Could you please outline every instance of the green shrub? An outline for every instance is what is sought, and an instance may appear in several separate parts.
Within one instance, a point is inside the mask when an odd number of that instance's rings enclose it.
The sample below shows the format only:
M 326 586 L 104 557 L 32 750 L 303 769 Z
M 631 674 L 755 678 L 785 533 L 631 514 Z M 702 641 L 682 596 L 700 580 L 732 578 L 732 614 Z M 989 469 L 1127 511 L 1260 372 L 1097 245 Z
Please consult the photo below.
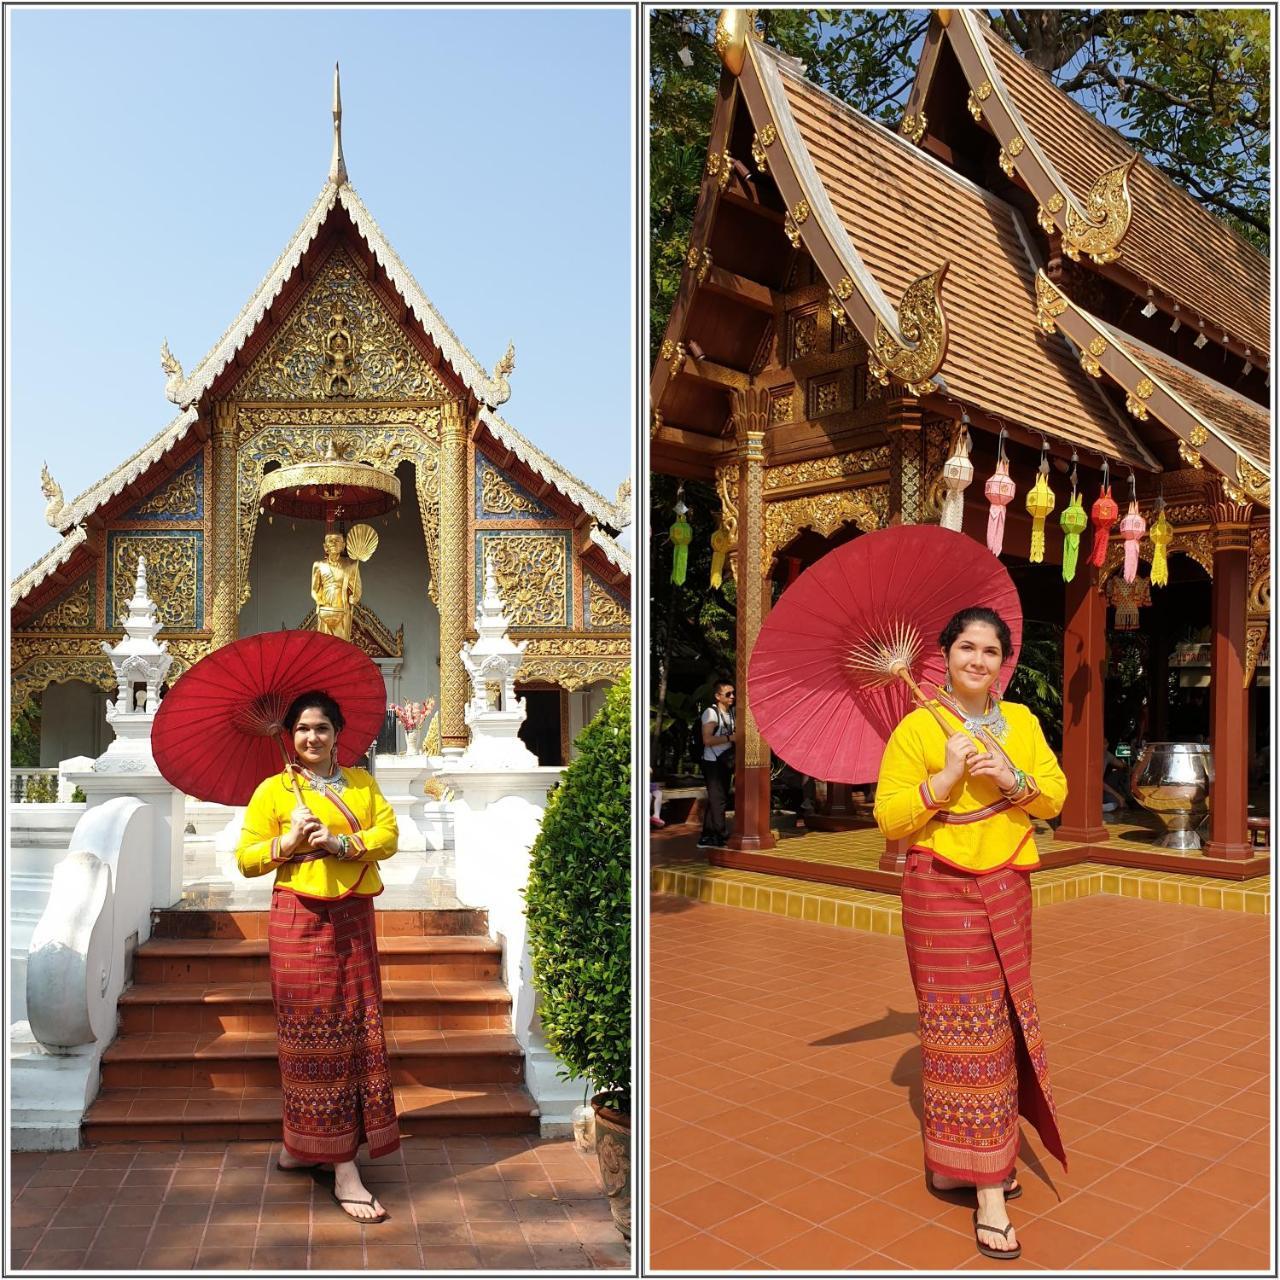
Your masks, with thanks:
M 54 803 L 57 798 L 57 778 L 50 776 L 42 775 L 30 776 L 26 781 L 24 797 L 26 803 Z
M 27 698 L 19 708 L 14 709 L 11 720 L 11 747 L 10 766 L 14 768 L 34 768 L 40 766 L 41 707 L 35 699 Z
M 540 995 L 540 1019 L 549 1046 L 573 1075 L 586 1077 L 621 1110 L 630 1110 L 631 1076 L 631 681 L 627 674 L 608 693 L 604 707 L 577 739 L 578 756 L 569 764 L 551 797 L 531 853 L 530 877 L 525 893 L 534 983 Z
M 82 788 L 77 785 L 72 792 L 71 799 L 71 803 L 86 803 L 87 799 L 86 795 Z

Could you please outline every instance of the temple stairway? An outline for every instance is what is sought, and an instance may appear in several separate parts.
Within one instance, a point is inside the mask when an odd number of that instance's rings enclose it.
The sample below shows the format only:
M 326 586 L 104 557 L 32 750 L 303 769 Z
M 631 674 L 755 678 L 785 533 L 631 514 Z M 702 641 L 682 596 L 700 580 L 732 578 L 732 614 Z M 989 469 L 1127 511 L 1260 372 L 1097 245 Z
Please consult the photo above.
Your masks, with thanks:
M 120 1031 L 103 1057 L 100 1093 L 85 1114 L 82 1135 L 84 1144 L 147 1140 L 216 1141 L 279 1138 L 281 1111 L 267 945 L 270 876 L 252 881 L 224 875 L 207 835 L 188 835 L 186 888 L 181 903 L 153 913 L 152 936 L 134 953 L 132 981 L 119 1000 Z M 386 1036 L 402 1134 L 439 1136 L 537 1134 L 540 1113 L 524 1086 L 525 1058 L 511 1027 L 511 997 L 502 980 L 502 946 L 488 936 L 487 912 L 465 907 L 453 895 L 451 850 L 398 855 L 385 865 L 387 886 L 375 901 Z

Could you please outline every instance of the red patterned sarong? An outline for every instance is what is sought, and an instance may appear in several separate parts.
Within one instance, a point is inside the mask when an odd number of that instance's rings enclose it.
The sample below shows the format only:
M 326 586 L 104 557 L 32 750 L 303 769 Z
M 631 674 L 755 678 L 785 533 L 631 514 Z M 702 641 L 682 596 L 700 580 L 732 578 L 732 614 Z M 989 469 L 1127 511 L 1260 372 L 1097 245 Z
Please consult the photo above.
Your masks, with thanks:
M 371 1158 L 389 1154 L 400 1145 L 383 1025 L 372 897 L 354 896 L 328 902 L 279 889 L 273 892 L 269 924 L 271 987 L 276 1011 L 279 1061 L 282 1083 L 284 1148 L 298 1160 L 343 1163 L 354 1159 L 360 1143 L 368 1141 Z
M 986 875 L 969 874 L 945 865 L 925 850 L 909 851 L 902 887 L 903 927 L 910 968 L 918 999 L 923 1081 L 923 1134 L 927 1169 L 982 1186 L 995 1184 L 1012 1172 L 1018 1152 L 1020 1115 L 1035 1127 L 1047 1150 L 1067 1167 L 1049 1081 L 1046 1055 L 1031 977 L 1031 894 L 1028 875 L 1008 867 Z

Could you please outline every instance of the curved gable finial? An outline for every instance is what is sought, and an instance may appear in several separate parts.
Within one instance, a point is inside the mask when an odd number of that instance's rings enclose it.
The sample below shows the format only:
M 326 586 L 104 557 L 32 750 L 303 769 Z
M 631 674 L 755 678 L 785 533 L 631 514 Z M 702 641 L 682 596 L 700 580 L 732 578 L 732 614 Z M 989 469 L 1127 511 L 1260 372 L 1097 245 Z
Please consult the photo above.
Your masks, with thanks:
M 342 111 L 340 93 L 340 85 L 339 64 L 335 61 L 332 110 L 333 122 L 333 148 L 328 180 L 336 185 L 340 186 L 348 182 L 348 176 L 342 149 L 341 128 Z

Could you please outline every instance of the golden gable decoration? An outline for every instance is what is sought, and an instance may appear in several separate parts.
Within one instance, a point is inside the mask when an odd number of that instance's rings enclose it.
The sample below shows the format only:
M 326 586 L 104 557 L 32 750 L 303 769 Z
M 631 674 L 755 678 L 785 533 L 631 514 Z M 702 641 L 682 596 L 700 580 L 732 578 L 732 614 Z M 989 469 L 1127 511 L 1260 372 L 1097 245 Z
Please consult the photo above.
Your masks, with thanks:
M 594 578 L 588 577 L 587 584 L 587 598 L 589 626 L 594 629 L 630 629 L 630 615 L 626 607 L 600 585 Z
M 138 555 L 146 556 L 148 592 L 156 606 L 158 619 L 169 629 L 196 630 L 202 623 L 199 595 L 201 586 L 198 569 L 199 547 L 194 537 L 117 534 L 112 538 L 113 588 L 109 606 L 108 627 L 113 626 L 128 613 L 128 603 L 134 591 Z
M 194 465 L 189 465 L 171 479 L 138 507 L 135 514 L 173 517 L 171 518 L 192 517 L 200 508 L 200 496 L 197 491 L 198 468 Z
M 566 539 L 560 534 L 480 534 L 479 554 L 482 562 L 492 560 L 505 611 L 513 628 L 530 627 L 564 626 L 568 625 Z
M 485 512 L 500 514 L 525 514 L 533 516 L 544 514 L 540 505 L 535 500 L 520 492 L 500 473 L 494 469 L 486 467 L 482 474 L 482 501 Z
M 403 622 L 394 634 L 375 612 L 362 603 L 356 603 L 353 613 L 351 642 L 373 658 L 404 658 L 404 627 Z M 314 608 L 299 625 L 297 630 L 316 630 L 316 612 Z
M 91 573 L 74 588 L 39 614 L 22 629 L 29 631 L 63 631 L 92 629 L 95 619 L 95 583 Z
M 387 399 L 409 398 L 447 400 L 455 398 L 429 363 L 416 350 L 345 251 L 338 249 L 328 258 L 311 287 L 252 366 L 234 393 L 239 400 Z

